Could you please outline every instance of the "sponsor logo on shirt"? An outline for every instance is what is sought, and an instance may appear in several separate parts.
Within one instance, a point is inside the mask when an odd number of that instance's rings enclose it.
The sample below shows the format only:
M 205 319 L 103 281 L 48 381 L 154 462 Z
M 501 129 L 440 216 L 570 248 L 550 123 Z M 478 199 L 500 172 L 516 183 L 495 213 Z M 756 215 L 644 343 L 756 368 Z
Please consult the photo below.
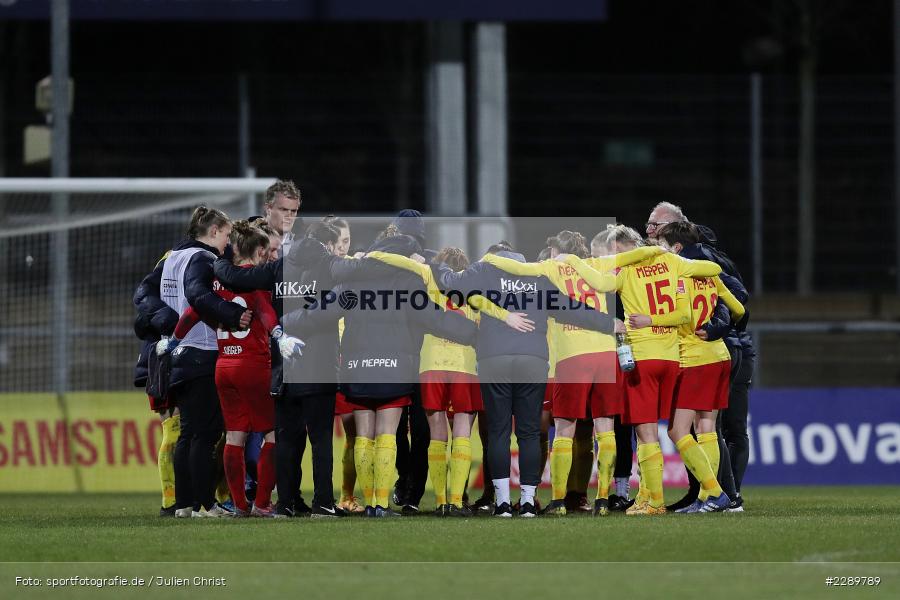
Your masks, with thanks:
M 286 298 L 294 298 L 315 295 L 317 290 L 317 279 L 307 283 L 295 281 L 282 281 L 276 283 L 275 292 L 277 297 Z
M 537 293 L 537 282 L 527 282 L 517 279 L 511 279 L 501 278 L 500 280 L 502 293 Z

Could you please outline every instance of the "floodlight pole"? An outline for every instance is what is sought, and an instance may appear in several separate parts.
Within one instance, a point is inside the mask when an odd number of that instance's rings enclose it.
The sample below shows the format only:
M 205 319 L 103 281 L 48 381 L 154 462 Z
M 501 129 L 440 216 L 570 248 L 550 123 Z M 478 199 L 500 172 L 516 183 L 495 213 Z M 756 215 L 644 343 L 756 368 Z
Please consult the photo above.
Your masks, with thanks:
M 476 175 L 475 188 L 478 214 L 482 216 L 505 217 L 508 213 L 508 135 L 506 47 L 505 24 L 484 22 L 476 25 L 474 38 L 475 78 L 474 93 L 475 121 L 474 171 Z M 500 239 L 514 237 L 499 221 L 478 223 L 474 252 L 479 253 Z
M 69 126 L 69 0 L 53 0 L 51 7 L 51 80 L 52 102 L 51 125 L 51 173 L 53 177 L 69 177 L 69 149 L 70 145 Z M 50 248 L 53 343 L 52 357 L 53 385 L 58 398 L 63 400 L 68 389 L 68 290 L 69 286 L 68 259 L 68 232 L 63 229 L 52 234 Z M 69 195 L 65 193 L 53 193 L 52 198 L 53 219 L 59 223 L 65 222 L 69 212 Z
M 466 78 L 464 58 L 464 31 L 462 22 L 450 21 L 439 21 L 428 24 L 429 61 L 427 69 L 426 97 L 427 109 L 427 214 L 434 216 L 460 216 L 466 213 L 467 179 L 466 104 Z M 442 225 L 435 239 L 428 240 L 437 247 L 444 245 L 465 245 L 465 230 L 448 224 Z

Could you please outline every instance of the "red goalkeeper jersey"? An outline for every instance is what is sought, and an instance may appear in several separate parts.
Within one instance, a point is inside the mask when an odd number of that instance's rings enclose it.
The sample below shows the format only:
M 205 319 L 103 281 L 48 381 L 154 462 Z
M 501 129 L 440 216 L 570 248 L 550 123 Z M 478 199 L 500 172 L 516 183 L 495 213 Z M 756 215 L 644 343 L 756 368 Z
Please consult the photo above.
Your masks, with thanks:
M 236 366 L 250 362 L 257 364 L 269 365 L 271 361 L 270 344 L 269 340 L 271 330 L 278 325 L 278 319 L 271 303 L 271 292 L 258 290 L 250 292 L 237 293 L 223 288 L 217 279 L 213 284 L 214 291 L 224 299 L 249 308 L 253 313 L 250 328 L 242 331 L 230 331 L 222 329 L 219 324 L 209 324 L 216 327 L 219 354 L 217 364 L 221 366 Z M 187 333 L 201 318 L 191 307 L 181 317 L 174 333 L 177 338 L 182 339 Z

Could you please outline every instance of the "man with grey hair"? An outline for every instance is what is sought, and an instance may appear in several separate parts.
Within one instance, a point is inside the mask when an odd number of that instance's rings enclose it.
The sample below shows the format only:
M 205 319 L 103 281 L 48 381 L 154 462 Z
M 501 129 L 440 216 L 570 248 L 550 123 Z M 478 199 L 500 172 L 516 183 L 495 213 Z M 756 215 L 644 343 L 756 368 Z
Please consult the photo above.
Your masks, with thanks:
M 678 206 L 668 202 L 660 202 L 652 210 L 645 227 L 646 233 L 651 242 L 656 243 L 656 232 L 664 225 L 674 222 L 687 222 L 688 220 L 681 208 Z

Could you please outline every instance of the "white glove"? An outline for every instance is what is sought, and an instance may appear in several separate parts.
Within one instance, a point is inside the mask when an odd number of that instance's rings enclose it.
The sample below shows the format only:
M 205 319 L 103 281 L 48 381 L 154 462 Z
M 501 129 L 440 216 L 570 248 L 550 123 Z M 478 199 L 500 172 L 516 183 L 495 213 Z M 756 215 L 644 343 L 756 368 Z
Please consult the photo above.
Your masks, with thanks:
M 162 356 L 174 350 L 179 344 L 181 340 L 174 337 L 164 337 L 156 343 L 155 349 L 157 356 Z
M 302 356 L 302 348 L 306 345 L 303 341 L 295 337 L 285 334 L 279 325 L 272 332 L 272 337 L 277 341 L 280 352 L 284 359 L 290 360 Z

